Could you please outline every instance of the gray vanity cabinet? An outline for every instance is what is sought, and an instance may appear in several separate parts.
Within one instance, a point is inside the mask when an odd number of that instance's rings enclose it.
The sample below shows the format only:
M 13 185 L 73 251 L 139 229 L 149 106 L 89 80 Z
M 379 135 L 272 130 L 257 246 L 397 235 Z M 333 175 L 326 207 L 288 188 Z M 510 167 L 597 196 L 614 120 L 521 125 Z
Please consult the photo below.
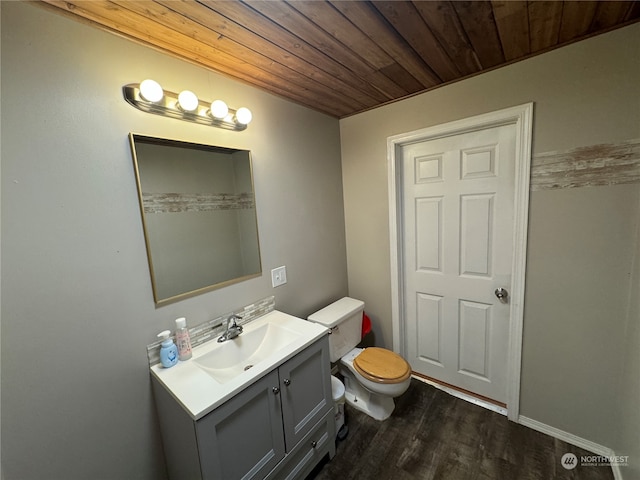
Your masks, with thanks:
M 311 430 L 326 413 L 333 410 L 330 374 L 330 363 L 327 336 L 297 355 L 279 367 L 281 397 L 286 448 L 290 452 Z
M 273 480 L 304 478 L 328 452 L 331 458 L 335 453 L 335 426 L 331 391 L 328 337 L 324 336 L 313 344 L 258 380 L 204 417 L 196 421 L 192 420 L 167 391 L 154 378 L 154 386 L 170 479 L 187 480 L 193 479 L 202 480 L 264 479 Z
M 278 371 L 273 371 L 200 420 L 195 424 L 199 455 L 203 479 L 235 479 L 246 478 L 257 479 L 264 478 L 279 462 L 285 455 L 285 443 L 282 422 L 281 403 L 278 395 L 273 388 L 279 389 Z

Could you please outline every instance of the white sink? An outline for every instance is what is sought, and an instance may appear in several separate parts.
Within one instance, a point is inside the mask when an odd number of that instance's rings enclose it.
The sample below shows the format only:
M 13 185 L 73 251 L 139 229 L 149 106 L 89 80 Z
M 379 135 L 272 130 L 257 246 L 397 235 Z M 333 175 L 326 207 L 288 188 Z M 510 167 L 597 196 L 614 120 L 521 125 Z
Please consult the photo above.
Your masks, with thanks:
M 182 361 L 170 368 L 165 368 L 158 364 L 151 367 L 151 374 L 161 382 L 194 420 L 198 420 L 229 399 L 328 333 L 328 329 L 323 326 L 275 310 L 243 326 L 244 330 L 237 338 L 218 343 L 217 337 L 193 349 L 192 360 Z
M 210 352 L 204 354 L 193 360 L 197 365 L 219 382 L 224 383 L 245 372 L 267 358 L 274 352 L 280 350 L 300 337 L 300 333 L 272 323 L 265 323 L 251 330 L 249 328 L 238 336 L 234 338 L 221 343 L 217 343 Z

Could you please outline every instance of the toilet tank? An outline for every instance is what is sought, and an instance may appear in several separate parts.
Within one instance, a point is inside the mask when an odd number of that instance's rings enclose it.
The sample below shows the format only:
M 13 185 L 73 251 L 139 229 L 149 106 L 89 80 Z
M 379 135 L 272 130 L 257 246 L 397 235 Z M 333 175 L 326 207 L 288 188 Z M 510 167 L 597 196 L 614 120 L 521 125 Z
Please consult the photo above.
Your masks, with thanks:
M 329 337 L 331 362 L 334 363 L 360 343 L 362 334 L 362 322 L 364 307 L 364 302 L 349 297 L 345 297 L 308 316 L 308 320 L 312 322 L 321 324 L 331 329 L 331 333 Z

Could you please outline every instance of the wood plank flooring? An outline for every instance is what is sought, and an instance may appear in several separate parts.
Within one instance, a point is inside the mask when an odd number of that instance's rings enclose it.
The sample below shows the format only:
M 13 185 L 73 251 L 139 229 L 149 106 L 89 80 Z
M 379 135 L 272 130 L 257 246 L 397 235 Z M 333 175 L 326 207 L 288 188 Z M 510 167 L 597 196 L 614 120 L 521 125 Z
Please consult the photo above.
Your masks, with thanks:
M 413 378 L 409 391 L 396 400 L 396 409 L 388 420 L 379 422 L 346 405 L 349 433 L 346 439 L 338 442 L 337 453 L 332 462 L 326 458 L 306 480 L 425 480 L 429 479 L 446 480 L 613 480 L 613 473 L 609 466 L 580 466 L 580 457 L 592 453 L 510 421 L 506 417 L 452 396 Z M 566 469 L 559 463 L 565 452 L 577 455 L 577 467 L 571 470 Z

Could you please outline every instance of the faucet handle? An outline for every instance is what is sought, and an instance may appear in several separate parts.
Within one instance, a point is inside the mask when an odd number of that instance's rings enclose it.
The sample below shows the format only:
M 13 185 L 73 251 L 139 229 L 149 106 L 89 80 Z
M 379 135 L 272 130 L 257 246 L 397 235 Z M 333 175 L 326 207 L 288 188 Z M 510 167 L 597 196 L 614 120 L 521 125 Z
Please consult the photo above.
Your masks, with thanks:
M 237 326 L 236 320 L 241 320 L 242 318 L 243 317 L 234 313 L 230 315 L 227 320 L 227 323 L 229 327 L 235 327 L 242 328 Z

